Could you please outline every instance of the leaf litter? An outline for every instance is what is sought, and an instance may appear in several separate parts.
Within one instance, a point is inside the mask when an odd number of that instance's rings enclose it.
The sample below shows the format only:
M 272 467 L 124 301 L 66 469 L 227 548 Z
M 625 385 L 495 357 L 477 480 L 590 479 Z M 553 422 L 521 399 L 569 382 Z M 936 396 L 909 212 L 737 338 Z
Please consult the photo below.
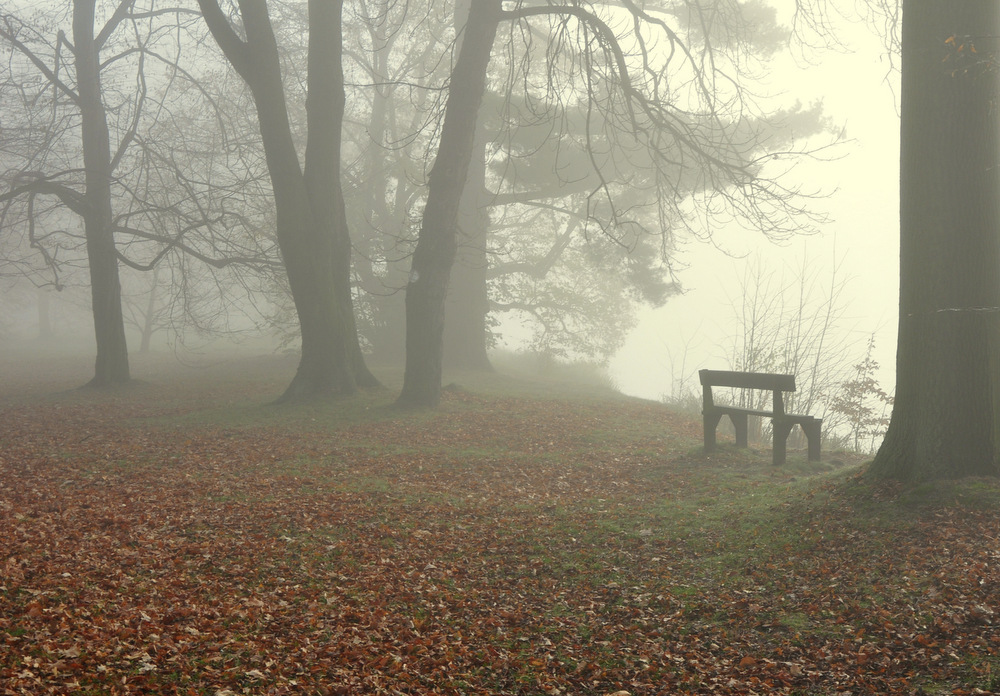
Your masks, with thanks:
M 442 412 L 416 417 L 389 415 L 330 428 L 306 419 L 289 428 L 258 417 L 224 425 L 185 417 L 199 407 L 142 393 L 120 398 L 31 399 L 4 407 L 0 435 L 0 693 L 213 694 L 741 694 L 983 694 L 1000 688 L 1000 523 L 995 506 L 952 504 L 908 512 L 901 489 L 865 485 L 855 469 L 814 476 L 771 471 L 763 457 L 727 450 L 712 460 L 699 453 L 700 423 L 657 404 L 627 400 L 576 402 L 478 394 L 449 390 Z

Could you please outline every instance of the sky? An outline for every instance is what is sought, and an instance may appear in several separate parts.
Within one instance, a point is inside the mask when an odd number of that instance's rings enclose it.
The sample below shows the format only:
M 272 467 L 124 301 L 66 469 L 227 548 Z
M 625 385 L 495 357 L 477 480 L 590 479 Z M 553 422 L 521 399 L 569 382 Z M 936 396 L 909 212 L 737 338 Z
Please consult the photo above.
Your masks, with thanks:
M 746 232 L 719 231 L 713 244 L 693 242 L 683 247 L 681 259 L 687 267 L 679 276 L 686 293 L 670 299 L 661 309 L 643 311 L 640 321 L 610 365 L 609 372 L 619 388 L 628 394 L 656 400 L 673 395 L 678 379 L 696 387 L 698 368 L 728 369 L 726 350 L 737 330 L 731 299 L 738 295 L 739 283 L 747 263 L 759 263 L 768 271 L 792 277 L 805 255 L 811 272 L 827 280 L 837 261 L 837 277 L 847 281 L 842 299 L 847 350 L 862 358 L 870 335 L 875 334 L 875 357 L 882 367 L 878 381 L 887 392 L 893 389 L 898 295 L 898 74 L 891 71 L 882 40 L 867 26 L 841 22 L 841 35 L 850 51 L 815 53 L 812 64 L 781 59 L 766 86 L 781 101 L 823 102 L 825 114 L 845 130 L 847 141 L 836 149 L 836 160 L 802 162 L 788 175 L 806 190 L 819 190 L 826 195 L 809 206 L 830 218 L 814 233 L 778 245 Z

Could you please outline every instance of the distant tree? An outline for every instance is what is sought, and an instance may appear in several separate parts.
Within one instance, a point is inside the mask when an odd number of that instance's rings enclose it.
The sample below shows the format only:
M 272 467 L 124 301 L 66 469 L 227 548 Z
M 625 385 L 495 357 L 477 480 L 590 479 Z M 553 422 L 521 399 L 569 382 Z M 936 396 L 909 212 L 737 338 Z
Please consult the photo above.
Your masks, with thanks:
M 489 308 L 493 316 L 503 319 L 506 324 L 519 326 L 526 346 L 532 351 L 571 361 L 580 359 L 602 365 L 619 349 L 635 323 L 637 305 L 659 306 L 676 290 L 663 261 L 659 240 L 649 235 L 637 236 L 626 244 L 603 235 L 586 235 L 586 218 L 569 210 L 551 210 L 539 205 L 516 206 L 508 205 L 501 221 L 492 227 L 491 262 L 487 270 L 490 291 Z M 480 321 L 479 330 L 484 337 L 490 337 L 490 328 Z M 520 215 L 514 214 L 510 208 L 522 208 Z
M 442 362 L 452 368 L 492 370 L 488 355 L 489 334 L 486 324 L 491 308 L 488 285 L 490 266 L 489 253 L 491 225 L 490 216 L 490 203 L 491 195 L 488 184 L 487 148 L 491 139 L 482 105 L 476 119 L 469 168 L 464 184 L 456 221 L 457 235 L 456 261 L 449 276 L 449 288 L 445 301 L 445 320 L 442 348 Z M 456 11 L 457 31 L 466 18 Z M 456 3 L 460 9 L 464 3 Z
M 220 168 L 208 162 L 189 180 L 180 172 L 177 159 L 197 159 L 206 147 L 193 143 L 196 120 L 182 114 L 184 107 L 212 118 L 213 103 L 176 61 L 183 50 L 194 50 L 198 41 L 189 41 L 191 28 L 201 23 L 193 9 L 135 0 L 75 0 L 72 4 L 50 1 L 35 2 L 31 8 L 0 13 L 0 40 L 13 50 L 0 84 L 3 101 L 4 180 L 10 188 L 0 196 L 3 220 L 11 238 L 4 238 L 3 254 L 37 285 L 89 284 L 97 348 L 93 386 L 112 386 L 130 379 L 122 300 L 122 264 L 144 272 L 181 253 L 220 269 L 243 264 L 266 268 L 268 256 L 254 240 L 236 240 L 218 230 L 228 230 L 242 212 L 226 210 L 227 194 L 212 196 Z M 86 267 L 87 282 L 81 280 L 78 267 Z M 193 276 L 177 288 L 195 286 Z
M 348 114 L 345 123 L 344 163 L 345 194 L 355 250 L 354 269 L 359 295 L 359 327 L 372 359 L 384 364 L 400 365 L 404 362 L 405 324 L 404 289 L 426 190 L 427 152 L 434 148 L 446 91 L 438 88 L 447 67 L 441 59 L 451 43 L 451 8 L 440 2 L 417 4 L 383 0 L 350 5 L 353 13 L 345 23 L 350 43 L 346 43 L 345 69 L 349 82 Z
M 574 78 L 578 56 L 573 50 L 554 51 L 543 41 L 514 42 L 497 50 L 514 57 L 492 70 L 490 91 L 481 110 L 471 168 L 463 195 L 458 232 L 459 248 L 451 279 L 446 313 L 444 363 L 453 367 L 489 368 L 487 350 L 501 313 L 516 314 L 531 331 L 531 343 L 572 350 L 582 348 L 588 359 L 606 360 L 624 338 L 640 304 L 659 306 L 677 287 L 671 268 L 673 228 L 683 227 L 677 216 L 659 217 L 673 206 L 652 204 L 657 178 L 664 179 L 656 155 L 643 154 L 633 139 L 620 134 L 615 111 L 604 108 L 600 97 L 582 100 Z M 804 138 L 822 130 L 821 109 L 798 107 L 766 118 L 744 111 L 736 124 L 726 124 L 729 113 L 691 113 L 692 125 L 709 130 L 726 129 L 730 143 L 741 143 L 745 159 L 789 146 L 792 137 Z M 738 48 L 764 57 L 781 47 L 788 36 L 769 9 L 748 5 L 736 11 L 730 6 L 712 13 L 711 21 L 726 26 L 704 44 L 722 52 Z M 602 262 L 591 268 L 561 258 L 582 244 L 599 244 L 598 239 L 612 239 L 619 249 L 600 252 Z M 680 175 L 681 166 L 672 174 L 683 190 L 674 191 L 676 200 L 702 193 L 711 180 Z M 601 211 L 593 193 L 604 188 L 618 210 L 629 210 L 632 220 L 616 220 L 611 211 Z M 586 291 L 605 284 L 604 301 Z M 587 340 L 615 333 L 617 341 Z M 598 221 L 607 222 L 602 234 L 593 235 Z M 626 42 L 627 32 L 616 26 L 617 36 Z M 561 302 L 546 301 L 548 294 L 561 297 Z M 648 253 L 659 245 L 661 254 Z M 523 288 L 524 296 L 510 295 Z
M 877 476 L 916 481 L 1000 473 L 1000 264 L 1000 146 L 996 106 L 1000 93 L 1000 71 L 997 66 L 997 38 L 1000 34 L 1000 3 L 990 1 L 906 0 L 902 4 L 900 211 L 900 295 L 895 400 L 890 426 L 870 470 Z
M 617 208 L 631 211 L 639 224 L 625 224 L 604 233 L 594 233 L 590 193 L 602 185 L 586 151 L 570 139 L 553 138 L 551 123 L 540 122 L 532 126 L 520 126 L 495 157 L 493 185 L 501 187 L 501 193 L 490 194 L 491 212 L 498 211 L 483 257 L 487 259 L 493 315 L 506 311 L 521 318 L 530 332 L 530 342 L 535 348 L 603 363 L 621 344 L 633 324 L 638 306 L 659 306 L 682 288 L 674 264 L 674 236 L 684 224 L 657 219 L 660 209 L 648 192 L 655 187 L 654 163 L 635 151 L 628 158 L 634 168 L 625 182 L 609 183 Z M 758 142 L 761 150 L 792 147 L 792 141 L 822 132 L 825 123 L 820 107 L 797 107 L 762 118 L 747 117 L 739 137 L 749 143 Z M 583 112 L 563 114 L 569 133 L 585 131 L 587 115 Z M 688 176 L 692 189 L 682 194 L 687 198 L 702 194 L 705 183 Z M 559 171 L 575 173 L 575 180 L 562 182 L 552 174 Z M 467 286 L 456 284 L 456 294 L 472 295 Z M 479 334 L 488 334 L 481 320 Z

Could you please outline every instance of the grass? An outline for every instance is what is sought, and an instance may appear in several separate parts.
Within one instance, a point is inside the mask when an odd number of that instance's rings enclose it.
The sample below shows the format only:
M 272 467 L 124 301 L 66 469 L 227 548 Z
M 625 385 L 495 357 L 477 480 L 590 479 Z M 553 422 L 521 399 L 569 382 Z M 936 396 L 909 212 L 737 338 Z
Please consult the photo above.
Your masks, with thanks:
M 139 387 L 110 393 L 67 391 L 77 373 L 46 377 L 50 392 L 23 385 L 0 396 L 0 524 L 13 531 L 0 541 L 0 638 L 13 648 L 0 661 L 0 676 L 25 693 L 63 692 L 66 682 L 24 675 L 80 673 L 98 692 L 127 683 L 156 694 L 182 681 L 199 693 L 329 690 L 334 685 L 355 693 L 609 694 L 714 693 L 910 693 L 994 688 L 1000 641 L 993 625 L 1000 575 L 995 555 L 1000 486 L 978 479 L 904 490 L 865 478 L 863 459 L 836 452 L 816 464 L 797 451 L 777 470 L 768 452 L 724 447 L 708 456 L 701 451 L 699 419 L 658 404 L 616 395 L 601 383 L 576 384 L 500 374 L 451 376 L 440 410 L 415 413 L 392 410 L 392 390 L 376 390 L 348 400 L 293 406 L 267 405 L 291 375 L 287 359 L 249 363 L 191 370 L 156 368 Z M 85 647 L 76 667 L 34 667 L 25 661 L 77 645 Z M 115 655 L 148 653 L 153 669 Z

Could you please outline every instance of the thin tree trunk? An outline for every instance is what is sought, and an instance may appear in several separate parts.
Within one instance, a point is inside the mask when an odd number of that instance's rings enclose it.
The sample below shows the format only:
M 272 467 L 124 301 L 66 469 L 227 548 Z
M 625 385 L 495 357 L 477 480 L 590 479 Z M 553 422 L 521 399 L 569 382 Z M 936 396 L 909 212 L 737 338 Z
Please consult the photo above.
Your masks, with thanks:
M 83 216 L 90 275 L 92 304 L 97 352 L 94 377 L 86 386 L 105 387 L 129 382 L 130 374 L 122 308 L 119 270 L 112 223 L 110 138 L 101 93 L 99 51 L 94 35 L 95 7 L 96 0 L 74 0 L 73 28 L 76 72 L 80 105 L 87 210 Z
M 905 0 L 903 9 L 902 66 L 900 307 L 895 403 L 890 426 L 871 469 L 875 475 L 913 481 L 1000 473 L 1000 243 L 1000 141 L 995 103 L 1000 91 L 1000 75 L 987 57 L 996 54 L 996 38 L 1000 33 L 1000 3 L 983 0 Z
M 457 250 L 457 222 L 460 201 L 471 161 L 479 109 L 485 89 L 487 68 L 501 13 L 500 0 L 483 0 L 472 3 L 458 58 L 452 73 L 448 99 L 437 158 L 429 177 L 428 196 L 417 244 L 414 252 L 406 295 L 406 364 L 403 387 L 397 403 L 405 407 L 435 407 L 440 400 L 445 302 L 451 270 Z
M 156 315 L 157 293 L 161 266 L 157 265 L 153 271 L 149 297 L 143 319 L 139 352 L 146 355 L 150 349 L 152 336 L 156 329 L 155 323 Z

